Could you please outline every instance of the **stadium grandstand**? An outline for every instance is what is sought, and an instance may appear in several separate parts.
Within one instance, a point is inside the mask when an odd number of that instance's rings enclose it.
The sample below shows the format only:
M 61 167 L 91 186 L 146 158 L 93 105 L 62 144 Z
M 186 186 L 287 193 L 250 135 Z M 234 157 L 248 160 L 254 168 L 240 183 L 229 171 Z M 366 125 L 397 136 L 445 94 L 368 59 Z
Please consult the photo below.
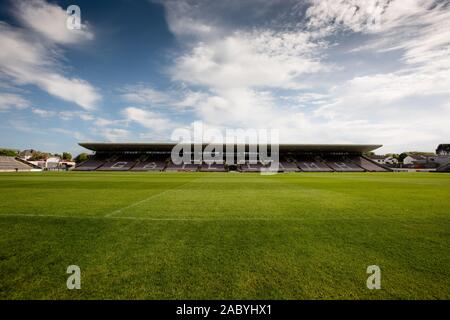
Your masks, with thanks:
M 93 143 L 85 142 L 78 145 L 95 152 L 88 160 L 77 165 L 75 170 L 80 171 L 161 171 L 190 172 L 194 171 L 211 172 L 237 171 L 242 172 L 260 172 L 262 168 L 269 167 L 269 162 L 260 162 L 259 146 L 251 145 L 223 144 L 221 149 L 223 154 L 215 154 L 216 161 L 206 160 L 199 162 L 193 160 L 199 158 L 193 151 L 190 156 L 192 161 L 186 163 L 174 164 L 171 159 L 171 153 L 176 144 L 172 143 Z M 382 146 L 380 145 L 360 145 L 338 144 L 334 145 L 322 144 L 281 144 L 278 149 L 279 167 L 278 172 L 383 172 L 390 171 L 390 169 L 367 158 L 363 155 Z M 185 150 L 200 150 L 203 154 L 207 144 L 199 145 L 189 144 Z M 256 161 L 254 155 L 250 156 L 253 151 L 257 150 Z M 271 152 L 269 144 L 268 149 L 269 157 Z M 200 158 L 205 159 L 202 154 Z
M 41 169 L 25 161 L 15 157 L 9 156 L 0 156 L 0 172 L 30 171 L 35 170 L 39 170 Z

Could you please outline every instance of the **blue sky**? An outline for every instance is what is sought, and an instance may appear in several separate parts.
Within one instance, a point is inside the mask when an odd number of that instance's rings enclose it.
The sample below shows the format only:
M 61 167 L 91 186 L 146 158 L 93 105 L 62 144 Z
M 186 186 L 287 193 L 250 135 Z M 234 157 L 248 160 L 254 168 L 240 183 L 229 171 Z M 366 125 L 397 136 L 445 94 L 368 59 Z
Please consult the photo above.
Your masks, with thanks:
M 76 144 L 83 141 L 167 141 L 176 128 L 191 128 L 193 121 L 202 121 L 205 127 L 221 130 L 228 128 L 279 129 L 281 142 L 300 143 L 379 143 L 385 145 L 379 152 L 399 152 L 409 150 L 433 151 L 438 144 L 448 142 L 450 135 L 450 7 L 449 0 L 331 0 L 163 1 L 126 0 L 118 1 L 70 1 L 1 1 L 0 9 L 0 147 L 31 148 L 55 152 L 70 151 L 76 154 L 84 150 Z M 82 30 L 68 30 L 66 8 L 73 3 L 81 8 Z

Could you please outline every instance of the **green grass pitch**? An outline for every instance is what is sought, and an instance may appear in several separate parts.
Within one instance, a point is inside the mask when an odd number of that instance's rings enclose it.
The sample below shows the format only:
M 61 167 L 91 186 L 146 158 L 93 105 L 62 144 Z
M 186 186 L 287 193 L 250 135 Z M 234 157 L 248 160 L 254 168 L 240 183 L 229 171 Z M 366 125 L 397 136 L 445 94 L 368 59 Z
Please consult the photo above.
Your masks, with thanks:
M 0 173 L 0 299 L 261 299 L 450 299 L 450 175 L 433 173 L 302 173 L 267 176 L 256 174 L 221 173 L 70 173 Z M 381 290 L 369 290 L 366 286 L 366 267 L 377 264 L 381 269 Z M 73 264 L 81 267 L 81 290 L 68 290 L 66 268 Z

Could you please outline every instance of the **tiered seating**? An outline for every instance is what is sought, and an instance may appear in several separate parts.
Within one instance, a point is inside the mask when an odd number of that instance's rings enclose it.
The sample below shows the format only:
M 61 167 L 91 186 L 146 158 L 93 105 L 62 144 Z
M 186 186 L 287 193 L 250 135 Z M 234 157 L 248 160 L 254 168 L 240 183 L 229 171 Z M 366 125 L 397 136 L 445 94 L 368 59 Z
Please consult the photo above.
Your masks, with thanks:
M 136 163 L 136 159 L 131 156 L 114 156 L 109 159 L 100 167 L 95 170 L 100 171 L 127 171 L 131 169 Z
M 166 162 L 164 161 L 146 161 L 144 162 L 140 162 L 135 165 L 131 170 L 134 171 L 163 171 L 166 165 Z
M 450 163 L 448 164 L 443 165 L 438 168 L 437 169 L 438 172 L 450 172 Z
M 325 164 L 320 158 L 306 157 L 300 157 L 302 158 L 298 158 L 296 162 L 298 167 L 303 171 L 308 172 L 329 172 L 333 171 L 330 167 Z
M 97 171 L 127 171 L 131 169 L 134 166 L 135 162 L 136 161 L 116 161 L 112 162 L 106 162 L 104 165 L 97 169 Z
M 359 166 L 351 161 L 351 160 L 345 157 L 332 157 L 326 159 L 326 164 L 330 167 L 335 171 L 340 172 L 362 172 L 365 170 Z
M 4 156 L 0 156 L 0 171 L 16 171 L 17 168 L 17 171 L 29 171 L 34 168 L 24 163 L 17 160 L 13 157 Z
M 285 159 L 279 162 L 279 171 L 286 172 L 296 172 L 300 171 L 294 160 L 289 158 L 290 159 Z
M 94 171 L 105 163 L 105 161 L 101 160 L 90 159 L 82 163 L 75 167 L 74 171 Z
M 134 171 L 163 171 L 166 166 L 166 161 L 164 157 L 161 157 L 145 155 L 139 158 L 136 164 L 131 170 Z
M 369 160 L 363 157 L 359 156 L 355 157 L 352 157 L 351 160 L 352 161 L 367 171 L 374 172 L 384 172 L 388 171 L 388 170 Z
M 270 163 L 259 162 L 251 164 L 249 160 L 242 160 L 237 164 L 230 163 L 226 164 L 219 162 L 212 163 L 211 160 L 205 160 L 201 165 L 196 163 L 184 163 L 176 166 L 172 161 L 167 161 L 171 155 L 167 153 L 130 153 L 114 154 L 98 153 L 87 161 L 77 166 L 74 170 L 83 171 L 129 171 L 184 171 L 221 172 L 237 170 L 243 172 L 261 172 L 263 168 L 270 168 Z M 279 172 L 297 172 L 301 171 L 310 172 L 360 172 L 364 171 L 379 172 L 389 171 L 389 169 L 381 166 L 360 155 L 332 154 L 312 155 L 314 154 L 299 154 L 294 156 L 290 154 L 282 157 L 279 163 Z
M 225 168 L 224 164 L 222 163 L 204 162 L 200 168 L 200 171 L 209 172 L 222 172 L 226 171 Z

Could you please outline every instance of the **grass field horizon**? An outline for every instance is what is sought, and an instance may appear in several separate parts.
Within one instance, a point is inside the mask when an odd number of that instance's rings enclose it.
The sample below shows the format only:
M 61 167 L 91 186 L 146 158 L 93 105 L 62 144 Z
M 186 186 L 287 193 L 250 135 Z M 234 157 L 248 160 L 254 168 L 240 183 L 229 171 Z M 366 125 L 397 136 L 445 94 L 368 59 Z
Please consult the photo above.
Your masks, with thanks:
M 257 174 L 217 173 L 48 172 L 44 173 L 0 173 L 0 299 L 450 299 L 450 175 L 435 173 L 298 173 L 267 176 Z M 370 265 L 379 265 L 382 272 L 382 290 L 368 290 L 366 286 L 366 268 Z M 66 268 L 73 264 L 81 267 L 82 290 L 68 290 Z

